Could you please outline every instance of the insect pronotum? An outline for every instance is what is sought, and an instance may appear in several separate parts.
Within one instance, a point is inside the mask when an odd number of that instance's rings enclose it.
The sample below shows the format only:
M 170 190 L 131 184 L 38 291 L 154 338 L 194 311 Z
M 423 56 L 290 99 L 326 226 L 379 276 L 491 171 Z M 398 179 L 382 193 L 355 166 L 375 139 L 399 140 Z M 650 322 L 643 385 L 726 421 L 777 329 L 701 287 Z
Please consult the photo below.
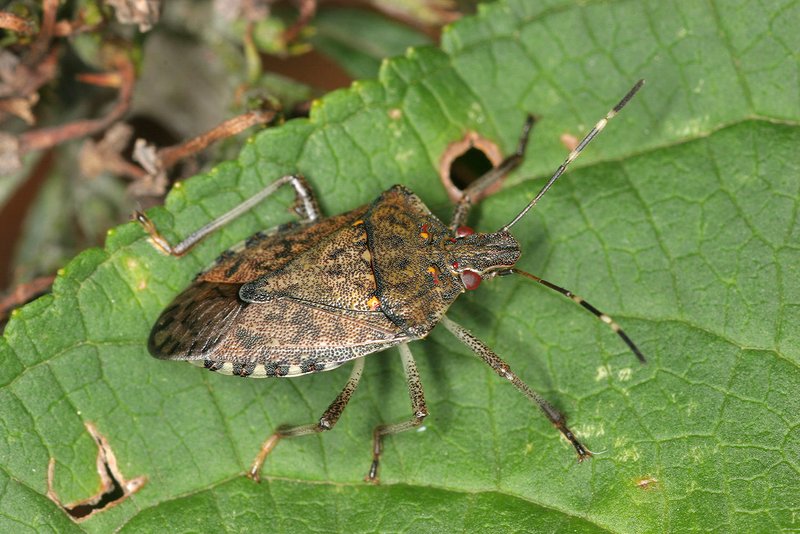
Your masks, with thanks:
M 568 427 L 564 415 L 511 371 L 508 365 L 484 343 L 444 314 L 460 293 L 477 288 L 483 279 L 516 273 L 559 292 L 585 308 L 615 331 L 643 363 L 644 355 L 613 319 L 570 291 L 515 267 L 521 249 L 509 230 L 531 210 L 577 156 L 638 91 L 644 82 L 638 81 L 571 152 L 536 196 L 504 226 L 492 233 L 476 233 L 465 224 L 475 198 L 522 162 L 534 118 L 528 116 L 515 152 L 464 190 L 448 227 L 435 217 L 415 194 L 398 184 L 383 193 L 372 203 L 337 216 L 323 218 L 310 187 L 301 175 L 280 177 L 251 198 L 196 231 L 173 247 L 142 212 L 135 215 L 160 250 L 176 257 L 184 254 L 204 237 L 245 212 L 286 184 L 293 186 L 296 196 L 295 211 L 301 219 L 268 232 L 259 232 L 223 254 L 165 309 L 153 327 L 147 346 L 153 356 L 167 360 L 185 360 L 213 371 L 244 377 L 289 377 L 329 370 L 353 360 L 353 367 L 344 388 L 316 422 L 297 426 L 281 426 L 265 440 L 247 476 L 258 481 L 264 460 L 280 439 L 330 430 L 335 425 L 361 379 L 365 355 L 398 345 L 407 381 L 413 416 L 401 422 L 377 426 L 373 433 L 372 462 L 365 480 L 377 484 L 383 437 L 419 426 L 428 413 L 420 379 L 408 342 L 423 338 L 439 323 L 536 405 L 573 446 L 580 462 L 592 455 Z

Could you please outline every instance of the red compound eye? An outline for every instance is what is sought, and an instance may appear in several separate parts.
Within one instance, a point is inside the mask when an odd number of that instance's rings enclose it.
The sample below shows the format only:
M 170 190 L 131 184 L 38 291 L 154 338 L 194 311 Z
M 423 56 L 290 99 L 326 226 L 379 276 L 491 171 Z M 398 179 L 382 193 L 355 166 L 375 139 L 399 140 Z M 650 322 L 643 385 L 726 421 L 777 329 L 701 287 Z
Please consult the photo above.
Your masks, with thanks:
M 473 229 L 467 226 L 459 226 L 456 230 L 456 237 L 465 237 L 465 236 L 474 234 L 475 232 Z
M 464 284 L 467 290 L 473 290 L 477 289 L 481 282 L 482 278 L 480 274 L 474 271 L 468 270 L 464 270 L 460 275 L 462 283 Z

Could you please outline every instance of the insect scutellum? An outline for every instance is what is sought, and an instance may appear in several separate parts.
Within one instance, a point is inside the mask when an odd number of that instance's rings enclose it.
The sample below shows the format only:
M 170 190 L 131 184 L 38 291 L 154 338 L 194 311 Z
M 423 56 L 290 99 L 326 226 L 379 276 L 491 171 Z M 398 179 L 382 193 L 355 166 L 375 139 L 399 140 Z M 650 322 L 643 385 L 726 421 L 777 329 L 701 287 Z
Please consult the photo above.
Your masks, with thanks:
M 224 253 L 169 304 L 153 326 L 147 348 L 158 359 L 188 361 L 212 371 L 244 377 L 296 376 L 333 369 L 353 359 L 354 364 L 344 388 L 315 423 L 279 427 L 265 440 L 247 475 L 257 481 L 266 457 L 281 439 L 330 430 L 337 422 L 361 379 L 366 355 L 395 346 L 399 347 L 413 412 L 409 419 L 376 427 L 373 433 L 372 461 L 366 480 L 377 484 L 383 437 L 419 426 L 428 414 L 420 378 L 408 342 L 423 338 L 439 323 L 542 410 L 548 419 L 574 447 L 580 461 L 592 455 L 567 426 L 565 417 L 511 371 L 510 367 L 484 343 L 444 314 L 460 293 L 477 288 L 484 276 L 518 274 L 560 293 L 587 309 L 617 333 L 643 363 L 642 352 L 610 317 L 570 291 L 515 267 L 520 255 L 519 244 L 508 230 L 525 216 L 582 151 L 643 85 L 641 79 L 571 152 L 536 196 L 507 224 L 494 233 L 476 233 L 466 225 L 473 200 L 522 162 L 534 116 L 527 117 L 515 152 L 464 190 L 448 226 L 437 219 L 416 195 L 399 184 L 384 192 L 374 202 L 337 216 L 323 218 L 310 186 L 301 175 L 286 175 L 173 246 L 164 238 L 144 213 L 134 214 L 156 248 L 169 255 L 181 256 L 208 235 L 250 209 L 284 185 L 292 185 L 296 199 L 294 209 L 301 221 L 259 233 Z

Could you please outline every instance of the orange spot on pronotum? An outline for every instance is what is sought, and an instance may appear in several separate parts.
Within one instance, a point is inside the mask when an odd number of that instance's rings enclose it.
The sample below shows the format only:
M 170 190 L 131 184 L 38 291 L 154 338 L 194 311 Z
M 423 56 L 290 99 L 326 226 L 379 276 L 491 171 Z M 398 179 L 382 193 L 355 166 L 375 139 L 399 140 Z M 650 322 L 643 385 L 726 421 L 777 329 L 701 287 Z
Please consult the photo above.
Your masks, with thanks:
M 376 310 L 380 307 L 380 302 L 378 298 L 374 296 L 372 296 L 367 302 L 367 306 L 368 306 L 370 310 Z
M 439 270 L 434 266 L 429 266 L 426 271 L 432 275 L 434 285 L 438 285 L 439 283 L 439 277 L 438 279 Z

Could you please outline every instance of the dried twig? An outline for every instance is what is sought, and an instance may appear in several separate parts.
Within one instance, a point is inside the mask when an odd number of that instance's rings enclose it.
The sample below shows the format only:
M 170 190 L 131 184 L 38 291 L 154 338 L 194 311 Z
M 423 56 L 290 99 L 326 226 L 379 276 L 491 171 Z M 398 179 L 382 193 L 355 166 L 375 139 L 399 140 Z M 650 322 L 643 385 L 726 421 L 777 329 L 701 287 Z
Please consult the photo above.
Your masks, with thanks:
M 173 146 L 157 149 L 142 139 L 136 141 L 133 155 L 133 159 L 141 165 L 147 174 L 141 179 L 133 183 L 130 191 L 137 196 L 160 196 L 165 192 L 167 185 L 166 171 L 180 161 L 205 149 L 212 143 L 225 138 L 233 136 L 255 125 L 268 123 L 274 119 L 276 112 L 272 110 L 255 110 L 227 120 L 203 134 Z
M 42 86 L 54 78 L 57 72 L 57 49 L 53 48 L 48 55 L 36 64 L 29 66 L 22 62 L 11 53 L 3 53 L 0 57 L 0 98 L 29 98 Z
M 96 30 L 103 22 L 101 21 L 93 25 L 87 24 L 84 19 L 84 15 L 83 10 L 78 12 L 75 20 L 61 20 L 56 22 L 54 29 L 54 37 L 68 37 L 76 34 Z
M 116 17 L 119 22 L 123 24 L 137 24 L 141 32 L 149 31 L 158 21 L 160 17 L 161 7 L 161 0 L 106 0 L 106 3 L 114 7 Z
M 43 12 L 41 26 L 38 34 L 25 58 L 25 64 L 32 67 L 40 62 L 50 48 L 50 43 L 52 39 L 56 20 L 56 14 L 58 6 L 58 0 L 43 0 L 42 5 Z
M 168 169 L 180 160 L 203 150 L 212 143 L 222 139 L 236 135 L 255 125 L 267 123 L 274 119 L 276 112 L 272 110 L 254 110 L 227 120 L 208 131 L 182 143 L 173 146 L 160 149 L 158 155 L 164 168 Z
M 19 136 L 19 154 L 22 155 L 33 150 L 38 150 L 54 146 L 69 140 L 93 134 L 101 131 L 123 116 L 128 110 L 135 80 L 135 74 L 134 67 L 129 58 L 121 53 L 115 59 L 117 70 L 116 74 L 118 78 L 119 96 L 116 104 L 106 116 L 96 119 L 80 120 L 58 126 L 25 132 Z
M 98 142 L 89 137 L 83 143 L 78 160 L 82 175 L 91 178 L 95 177 L 104 172 L 108 172 L 114 175 L 127 177 L 134 180 L 142 180 L 146 178 L 147 172 L 139 166 L 127 160 L 122 154 L 129 144 L 133 134 L 133 128 L 123 122 L 117 122 L 108 129 Z
M 316 13 L 317 7 L 317 0 L 295 0 L 299 11 L 298 17 L 294 24 L 288 28 L 283 32 L 282 39 L 284 46 L 288 46 L 291 42 L 295 40 L 302 30 L 310 21 Z

